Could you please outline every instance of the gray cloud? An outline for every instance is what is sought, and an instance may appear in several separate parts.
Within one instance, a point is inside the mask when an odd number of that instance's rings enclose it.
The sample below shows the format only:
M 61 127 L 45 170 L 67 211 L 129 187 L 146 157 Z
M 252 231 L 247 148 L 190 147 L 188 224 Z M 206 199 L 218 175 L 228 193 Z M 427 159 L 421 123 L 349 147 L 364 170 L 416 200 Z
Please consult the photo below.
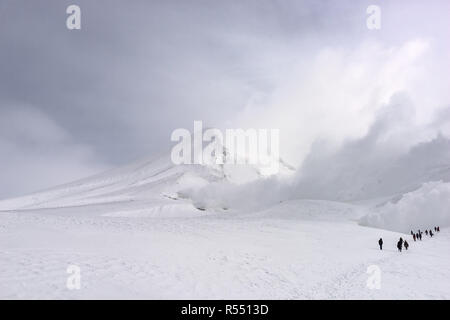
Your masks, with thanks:
M 71 181 L 107 168 L 107 165 L 101 163 L 95 156 L 91 147 L 74 141 L 66 131 L 40 110 L 31 106 L 23 106 L 10 104 L 8 108 L 0 109 L 0 148 L 2 152 L 0 163 L 2 183 L 0 185 L 0 195 L 27 193 L 35 191 L 43 187 Z
M 283 1 L 270 0 L 230 1 L 195 0 L 191 1 L 49 0 L 34 1 L 20 0 L 3 0 L 0 4 L 0 112 L 4 120 L 0 138 L 2 142 L 0 169 L 0 198 L 19 194 L 61 183 L 78 175 L 82 176 L 104 167 L 121 164 L 143 155 L 149 155 L 168 148 L 170 133 L 177 127 L 191 128 L 193 120 L 200 119 L 211 127 L 235 123 L 240 112 L 256 97 L 270 97 L 280 86 L 280 70 L 288 70 L 293 59 L 302 59 L 307 63 L 319 51 L 326 47 L 351 48 L 365 39 L 382 40 L 391 44 L 401 43 L 411 37 L 434 35 L 445 24 L 442 18 L 448 5 L 446 1 L 431 1 L 426 11 L 420 1 L 381 2 L 386 19 L 379 33 L 370 33 L 365 26 L 365 9 L 372 1 Z M 80 5 L 82 12 L 82 30 L 70 31 L 65 28 L 66 6 L 74 3 Z M 428 12 L 431 22 L 421 22 L 419 26 L 407 23 Z M 400 15 L 406 5 L 411 7 L 409 15 Z M 445 52 L 447 45 L 437 41 L 437 47 Z M 23 177 L 17 182 L 11 172 L 20 173 Z M 446 38 L 448 31 L 443 30 L 438 40 Z M 14 126 L 8 124 L 12 117 L 16 121 Z M 29 145 L 34 138 L 34 148 Z M 30 174 L 39 172 L 39 177 Z
M 408 97 L 404 93 L 393 96 L 389 104 L 380 110 L 376 119 L 365 136 L 361 138 L 348 140 L 341 146 L 336 148 L 324 141 L 316 141 L 298 173 L 295 190 L 297 196 L 309 198 L 351 201 L 385 197 L 417 189 L 424 183 L 430 181 L 450 181 L 450 139 L 436 132 L 434 122 L 425 126 L 414 125 L 415 109 Z M 450 117 L 440 119 L 441 124 L 450 124 Z

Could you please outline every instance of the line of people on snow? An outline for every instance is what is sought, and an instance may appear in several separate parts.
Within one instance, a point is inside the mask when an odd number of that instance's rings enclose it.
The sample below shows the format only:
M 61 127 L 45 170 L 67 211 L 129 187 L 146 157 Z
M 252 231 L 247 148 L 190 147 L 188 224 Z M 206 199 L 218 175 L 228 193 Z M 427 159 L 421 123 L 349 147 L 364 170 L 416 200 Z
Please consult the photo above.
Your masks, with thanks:
M 407 249 L 408 251 L 409 243 L 405 240 L 404 240 L 400 237 L 399 241 L 397 243 L 397 248 L 401 253 L 403 248 L 404 247 L 406 251 Z M 417 241 L 422 240 L 422 238 L 423 232 L 419 229 L 417 233 L 414 233 L 411 229 L 411 234 L 413 238 L 414 242 Z M 425 235 L 430 235 L 428 236 L 433 237 L 434 233 L 431 229 L 429 230 L 425 230 Z M 383 244 L 383 240 L 381 237 L 378 242 L 380 249 L 381 250 L 382 250 Z M 434 228 L 435 233 L 440 232 L 440 227 L 438 226 Z

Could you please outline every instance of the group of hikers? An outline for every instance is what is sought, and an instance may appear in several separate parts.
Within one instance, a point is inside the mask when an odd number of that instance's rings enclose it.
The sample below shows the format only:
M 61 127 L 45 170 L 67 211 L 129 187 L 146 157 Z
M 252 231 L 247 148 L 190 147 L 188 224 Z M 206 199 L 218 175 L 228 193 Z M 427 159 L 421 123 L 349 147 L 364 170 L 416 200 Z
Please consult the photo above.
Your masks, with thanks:
M 423 233 L 419 230 L 418 229 L 418 233 L 413 233 L 415 232 L 411 231 L 411 235 L 413 236 L 413 240 L 415 241 L 418 240 L 422 240 L 422 235 Z M 425 234 L 430 236 L 431 238 L 434 235 L 432 230 L 430 228 L 429 232 L 428 230 L 425 230 Z M 437 232 L 441 231 L 439 225 L 438 227 L 434 227 L 434 231 Z
M 397 243 L 397 248 L 401 253 L 403 248 L 404 247 L 407 251 L 409 246 L 408 242 L 400 237 L 399 241 Z M 423 232 L 419 229 L 417 233 L 416 233 L 411 230 L 411 234 L 413 238 L 414 241 L 421 241 Z M 434 233 L 431 229 L 429 230 L 425 230 L 425 235 L 430 235 L 428 236 L 433 237 Z M 381 250 L 382 250 L 383 244 L 383 240 L 381 237 L 378 242 L 380 249 Z M 434 228 L 435 233 L 440 232 L 440 227 L 438 226 Z

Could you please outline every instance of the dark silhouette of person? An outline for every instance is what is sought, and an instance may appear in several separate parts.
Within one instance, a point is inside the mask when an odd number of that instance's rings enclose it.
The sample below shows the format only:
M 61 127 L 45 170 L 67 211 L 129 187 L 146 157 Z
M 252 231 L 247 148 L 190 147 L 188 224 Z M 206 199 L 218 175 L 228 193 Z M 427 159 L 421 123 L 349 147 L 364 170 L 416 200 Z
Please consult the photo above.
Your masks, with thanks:
M 433 236 L 433 234 L 431 229 L 429 233 L 432 238 Z
M 428 235 L 428 230 L 427 231 L 426 229 L 425 234 Z
M 440 232 L 440 227 L 438 226 L 437 228 L 437 232 Z
M 405 239 L 404 244 L 405 250 L 408 250 L 409 245 L 407 241 Z
M 437 232 L 437 227 L 434 227 L 434 231 Z
M 419 233 L 419 239 L 421 242 L 422 238 L 422 233 Z
M 417 235 L 413 234 L 413 239 L 415 243 L 416 240 L 416 236 Z
M 402 243 L 403 243 L 400 239 L 397 244 L 397 247 L 400 253 L 402 250 Z
M 403 246 L 404 239 L 403 241 L 402 237 L 400 237 L 399 241 Z
M 380 249 L 381 250 L 382 250 L 383 242 L 382 238 L 380 238 L 378 242 Z

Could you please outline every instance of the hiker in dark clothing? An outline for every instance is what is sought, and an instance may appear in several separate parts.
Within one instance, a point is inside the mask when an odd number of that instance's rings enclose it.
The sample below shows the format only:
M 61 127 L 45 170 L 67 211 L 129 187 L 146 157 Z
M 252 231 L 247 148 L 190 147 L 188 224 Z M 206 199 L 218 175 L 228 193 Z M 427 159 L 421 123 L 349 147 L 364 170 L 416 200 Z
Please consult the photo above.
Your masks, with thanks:
M 437 232 L 437 227 L 434 227 L 434 231 Z
M 428 235 L 428 230 L 427 231 L 426 229 L 425 234 Z
M 380 249 L 381 251 L 382 249 L 383 241 L 381 237 L 378 242 Z
M 421 242 L 422 238 L 422 233 L 419 233 L 419 239 Z
M 437 232 L 440 232 L 440 227 L 438 226 L 437 228 Z
M 397 247 L 400 253 L 402 250 L 402 243 L 403 243 L 400 239 L 397 244 Z
M 404 246 L 407 251 L 409 246 L 409 245 L 407 241 L 405 239 L 404 244 Z
M 416 240 L 416 236 L 417 235 L 413 234 L 413 239 L 415 243 Z
M 404 240 L 400 237 L 399 242 L 403 245 Z
M 429 233 L 432 238 L 433 236 L 433 234 L 431 230 L 430 231 Z

